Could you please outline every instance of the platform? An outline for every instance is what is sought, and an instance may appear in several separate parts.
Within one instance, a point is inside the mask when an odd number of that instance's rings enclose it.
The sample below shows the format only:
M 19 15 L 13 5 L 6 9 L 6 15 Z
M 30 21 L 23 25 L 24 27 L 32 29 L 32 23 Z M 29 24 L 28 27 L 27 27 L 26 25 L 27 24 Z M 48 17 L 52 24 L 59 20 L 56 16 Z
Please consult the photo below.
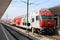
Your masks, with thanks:
M 30 30 L 28 34 L 27 35 L 26 30 L 19 28 L 15 26 L 12 26 L 8 24 L 4 23 L 1 23 L 12 29 L 19 32 L 20 33 L 26 36 L 29 36 L 27 37 L 34 39 L 32 38 L 36 38 L 33 40 L 60 40 L 60 34 L 58 35 L 49 36 L 47 35 L 43 35 L 36 33 L 32 34 L 32 32 Z
M 29 35 L 30 38 L 34 37 L 35 39 L 33 40 L 53 40 L 49 38 L 42 35 L 41 35 L 34 33 L 34 34 L 33 36 L 32 32 L 26 33 L 26 30 L 24 30 L 20 28 L 18 28 L 14 26 L 12 26 L 8 24 L 2 23 L 13 29 L 21 33 L 22 34 L 26 35 L 27 37 Z
M 0 24 L 0 40 L 15 40 L 15 38 L 4 28 L 2 24 Z

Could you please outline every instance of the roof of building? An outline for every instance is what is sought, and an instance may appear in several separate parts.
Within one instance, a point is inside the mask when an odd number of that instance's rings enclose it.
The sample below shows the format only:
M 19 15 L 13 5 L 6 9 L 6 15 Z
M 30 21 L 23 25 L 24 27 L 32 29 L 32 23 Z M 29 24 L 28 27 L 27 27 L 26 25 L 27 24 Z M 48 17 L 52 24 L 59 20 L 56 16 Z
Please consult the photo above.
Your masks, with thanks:
M 54 13 L 52 14 L 60 15 L 60 5 L 58 6 L 56 6 L 48 9 L 50 10 Z
M 0 0 L 0 18 L 1 18 L 9 5 L 12 0 Z

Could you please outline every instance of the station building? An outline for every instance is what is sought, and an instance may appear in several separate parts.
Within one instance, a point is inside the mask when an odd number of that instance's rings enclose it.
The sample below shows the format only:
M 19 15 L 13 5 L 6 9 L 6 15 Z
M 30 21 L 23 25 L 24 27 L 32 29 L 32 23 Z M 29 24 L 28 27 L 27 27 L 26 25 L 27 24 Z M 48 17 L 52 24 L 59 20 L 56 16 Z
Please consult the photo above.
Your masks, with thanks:
M 60 6 L 55 6 L 57 7 L 53 7 L 48 10 L 52 10 L 51 11 L 53 14 L 53 16 L 56 21 L 56 25 L 59 29 L 60 27 Z

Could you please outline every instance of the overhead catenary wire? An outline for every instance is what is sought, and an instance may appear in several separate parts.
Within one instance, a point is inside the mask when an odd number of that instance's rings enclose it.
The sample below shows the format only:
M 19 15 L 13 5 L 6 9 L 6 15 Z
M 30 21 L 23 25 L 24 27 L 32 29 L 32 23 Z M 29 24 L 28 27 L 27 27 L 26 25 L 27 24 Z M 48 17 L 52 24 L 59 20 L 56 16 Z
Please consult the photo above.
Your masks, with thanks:
M 50 1 L 50 0 L 43 1 L 43 2 L 36 0 L 34 2 L 30 2 L 29 5 L 34 4 L 32 5 L 37 5 L 44 4 Z M 20 2 L 27 3 L 26 1 L 20 0 Z M 37 2 L 38 2 L 38 3 L 37 4 Z
M 36 6 L 42 5 L 50 1 L 48 0 L 41 2 L 39 0 L 38 4 L 36 1 L 34 4 L 34 6 L 38 5 Z

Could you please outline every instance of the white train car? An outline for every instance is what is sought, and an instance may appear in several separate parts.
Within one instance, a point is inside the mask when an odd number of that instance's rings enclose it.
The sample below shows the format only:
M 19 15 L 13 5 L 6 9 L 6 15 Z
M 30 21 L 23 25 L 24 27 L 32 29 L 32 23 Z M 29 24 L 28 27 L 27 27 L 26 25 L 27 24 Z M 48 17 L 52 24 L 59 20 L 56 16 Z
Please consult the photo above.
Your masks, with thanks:
M 40 32 L 42 32 L 42 33 L 47 33 L 48 31 L 49 33 L 54 33 L 55 30 L 56 30 L 56 27 L 54 26 L 55 22 L 52 17 L 53 15 L 52 15 L 52 12 L 47 9 L 42 9 L 31 14 L 31 15 L 29 15 L 29 17 L 28 17 L 28 23 L 27 23 L 27 17 L 24 18 L 19 18 L 19 19 L 15 20 L 15 24 L 19 24 L 19 27 L 27 28 L 28 27 L 29 29 L 34 28 L 40 31 Z M 16 23 L 16 21 L 18 22 Z M 17 21 L 18 20 L 18 21 Z M 20 21 L 19 20 L 20 20 Z M 28 25 L 28 26 L 27 26 Z

